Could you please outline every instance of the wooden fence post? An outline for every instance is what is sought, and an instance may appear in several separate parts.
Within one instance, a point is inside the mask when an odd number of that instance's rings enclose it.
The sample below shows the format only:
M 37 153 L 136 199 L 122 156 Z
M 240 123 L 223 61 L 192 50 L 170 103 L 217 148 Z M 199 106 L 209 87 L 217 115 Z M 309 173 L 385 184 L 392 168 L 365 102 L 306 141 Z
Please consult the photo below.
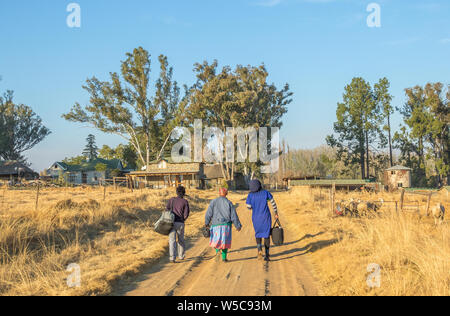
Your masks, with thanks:
M 332 216 L 333 212 L 333 208 L 332 203 L 333 205 L 332 198 L 333 200 L 332 193 L 332 189 L 330 186 L 330 212 Z
M 334 182 L 332 185 L 332 210 L 334 214 L 336 208 L 335 207 L 335 203 L 336 189 L 336 185 Z
M 2 205 L 2 209 L 4 209 L 4 205 L 5 199 L 6 191 L 8 187 L 6 183 L 3 191 Z
M 103 192 L 104 190 L 103 195 L 103 201 L 107 200 L 106 199 L 106 185 L 103 186 L 104 189 Z
M 331 207 L 330 205 L 331 211 L 331 215 L 333 215 L 335 211 L 335 183 L 333 183 L 331 188 L 330 189 L 330 201 Z
M 400 203 L 400 211 L 403 211 L 404 201 L 405 190 L 403 189 L 401 190 Z
M 40 189 L 40 185 L 38 182 L 37 187 L 36 199 L 35 204 L 35 211 L 39 210 L 38 209 L 38 204 Z
M 322 188 L 320 185 L 319 190 L 319 204 L 321 208 L 322 206 Z
M 432 194 L 431 192 L 428 196 L 427 202 L 426 213 L 427 218 L 429 215 L 429 211 L 431 203 L 431 200 Z

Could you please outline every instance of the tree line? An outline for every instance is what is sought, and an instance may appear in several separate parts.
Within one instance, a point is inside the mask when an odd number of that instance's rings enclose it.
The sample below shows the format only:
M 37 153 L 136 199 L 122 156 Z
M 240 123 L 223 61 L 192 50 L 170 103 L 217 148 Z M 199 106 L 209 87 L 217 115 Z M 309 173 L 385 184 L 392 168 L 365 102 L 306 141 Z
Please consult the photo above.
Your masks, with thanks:
M 195 83 L 191 86 L 183 85 L 182 89 L 173 76 L 173 68 L 169 65 L 167 56 L 162 55 L 158 56 L 159 72 L 153 84 L 151 80 L 152 62 L 150 53 L 141 47 L 126 55 L 126 59 L 121 62 L 120 72 L 111 72 L 109 81 L 101 81 L 94 77 L 88 79 L 83 87 L 90 95 L 89 103 L 83 106 L 76 102 L 69 113 L 62 115 L 67 121 L 86 123 L 103 132 L 119 135 L 136 154 L 138 168 L 148 165 L 154 160 L 164 157 L 171 146 L 176 140 L 171 137 L 177 126 L 193 129 L 194 119 L 201 119 L 209 126 L 219 127 L 223 130 L 227 127 L 257 128 L 261 126 L 282 127 L 282 116 L 287 112 L 287 105 L 292 102 L 292 94 L 287 83 L 280 90 L 273 84 L 268 83 L 268 72 L 263 64 L 258 66 L 245 66 L 239 65 L 234 68 L 227 66 L 220 68 L 216 60 L 211 63 L 205 61 L 194 65 Z M 237 165 L 231 162 L 223 164 L 222 169 L 224 179 L 233 180 L 234 171 L 240 170 L 247 175 L 256 174 L 259 169 L 259 164 L 246 161 Z M 104 148 L 105 153 L 110 149 Z
M 354 79 L 345 88 L 342 102 L 338 103 L 336 112 L 337 120 L 334 124 L 334 134 L 326 138 L 327 145 L 336 150 L 336 160 L 344 163 L 342 174 L 358 165 L 360 170 L 359 175 L 363 180 L 375 176 L 379 168 L 384 169 L 397 163 L 402 164 L 413 169 L 413 183 L 417 186 L 428 186 L 445 185 L 449 183 L 450 167 L 450 142 L 449 135 L 450 113 L 450 85 L 445 86 L 441 83 L 429 83 L 424 86 L 417 86 L 405 89 L 406 101 L 402 106 L 392 107 L 392 96 L 389 92 L 390 84 L 387 78 L 382 78 L 372 87 L 369 82 L 360 77 Z M 392 134 L 391 118 L 395 111 L 402 115 L 403 122 L 398 131 Z M 393 149 L 399 151 L 399 157 L 395 158 Z

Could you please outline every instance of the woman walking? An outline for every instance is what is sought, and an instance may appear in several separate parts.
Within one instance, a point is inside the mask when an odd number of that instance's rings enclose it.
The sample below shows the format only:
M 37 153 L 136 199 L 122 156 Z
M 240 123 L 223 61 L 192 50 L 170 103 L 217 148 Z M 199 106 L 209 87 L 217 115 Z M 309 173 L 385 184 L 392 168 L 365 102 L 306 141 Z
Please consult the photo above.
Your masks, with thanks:
M 274 213 L 276 219 L 278 219 L 278 212 L 276 203 L 271 193 L 263 189 L 260 180 L 252 180 L 249 185 L 250 187 L 250 192 L 247 198 L 246 204 L 248 209 L 252 211 L 252 220 L 254 228 L 258 252 L 258 259 L 263 259 L 262 250 L 262 239 L 264 239 L 265 252 L 264 261 L 270 261 L 269 255 L 270 245 L 270 239 L 272 224 L 272 218 L 270 210 L 268 206 L 268 201 L 270 201 L 272 205 Z
M 227 257 L 228 251 L 231 247 L 232 237 L 232 223 L 239 232 L 242 227 L 239 218 L 233 205 L 226 197 L 229 191 L 225 188 L 220 188 L 219 193 L 220 197 L 211 201 L 205 216 L 205 226 L 211 226 L 210 246 L 216 249 L 216 257 L 221 250 L 222 256 L 222 262 L 228 262 Z

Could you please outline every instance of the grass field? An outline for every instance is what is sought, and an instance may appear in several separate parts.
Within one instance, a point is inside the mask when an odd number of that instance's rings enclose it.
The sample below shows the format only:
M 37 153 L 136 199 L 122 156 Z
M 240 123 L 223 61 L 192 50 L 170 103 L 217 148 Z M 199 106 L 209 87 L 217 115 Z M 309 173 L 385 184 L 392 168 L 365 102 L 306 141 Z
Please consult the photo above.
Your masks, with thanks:
M 404 204 L 413 205 L 419 202 L 422 217 L 415 212 L 395 212 L 395 204 L 386 204 L 380 211 L 378 217 L 370 219 L 364 218 L 356 218 L 332 217 L 330 210 L 329 193 L 298 187 L 287 193 L 281 193 L 277 195 L 279 207 L 288 224 L 288 229 L 297 231 L 299 236 L 307 235 L 308 245 L 315 250 L 308 252 L 315 269 L 315 273 L 321 284 L 324 294 L 335 295 L 450 295 L 450 233 L 447 213 L 445 224 L 436 228 L 432 219 L 424 216 L 426 207 L 426 197 L 406 194 Z M 353 198 L 368 201 L 376 201 L 382 198 L 386 201 L 399 200 L 399 194 L 338 193 L 335 200 Z M 381 287 L 371 288 L 367 285 L 366 280 L 370 273 L 366 269 L 371 262 L 381 266 Z M 440 200 L 448 211 L 450 207 L 448 196 L 443 192 L 438 195 L 433 195 L 432 206 Z
M 167 253 L 167 238 L 154 233 L 150 225 L 156 221 L 173 190 L 140 190 L 133 192 L 107 190 L 105 200 L 102 188 L 63 188 L 41 189 L 38 209 L 35 210 L 36 190 L 7 190 L 1 187 L 0 196 L 0 295 L 106 295 L 112 292 L 117 281 L 134 276 Z M 306 250 L 305 254 L 313 265 L 315 274 L 325 295 L 450 295 L 450 236 L 448 220 L 440 227 L 436 227 L 430 218 L 420 217 L 413 212 L 397 213 L 388 206 L 384 206 L 377 218 L 334 218 L 330 213 L 328 194 L 314 190 L 295 188 L 287 192 L 275 193 L 282 220 L 288 230 L 297 233 Z M 188 198 L 193 212 L 186 229 L 188 238 L 198 236 L 208 202 L 217 196 L 215 191 L 194 191 L 189 192 Z M 399 194 L 337 193 L 337 200 L 352 197 L 364 200 L 398 200 Z M 366 283 L 367 265 L 376 262 L 381 268 L 381 287 L 370 289 Z M 69 288 L 66 283 L 67 265 L 77 263 L 81 269 L 81 287 Z M 424 198 L 406 194 L 406 203 L 413 204 L 418 202 L 423 207 L 426 203 Z M 445 193 L 433 196 L 432 205 L 439 200 L 450 210 L 449 200 Z M 246 195 L 242 193 L 230 195 L 235 204 Z
M 114 284 L 117 280 L 137 273 L 143 268 L 161 257 L 167 251 L 167 239 L 153 232 L 151 226 L 158 218 L 171 192 L 165 190 L 153 191 L 141 190 L 133 192 L 108 190 L 103 202 L 103 189 L 98 188 L 41 189 L 39 201 L 39 209 L 35 211 L 36 190 L 1 190 L 0 196 L 0 295 L 104 295 L 111 292 Z M 196 235 L 203 222 L 203 212 L 210 193 L 191 191 L 189 199 L 193 213 L 186 231 L 188 237 Z M 70 273 L 66 271 L 67 266 L 73 263 L 80 264 L 82 286 L 78 288 L 69 288 L 66 283 L 66 278 Z

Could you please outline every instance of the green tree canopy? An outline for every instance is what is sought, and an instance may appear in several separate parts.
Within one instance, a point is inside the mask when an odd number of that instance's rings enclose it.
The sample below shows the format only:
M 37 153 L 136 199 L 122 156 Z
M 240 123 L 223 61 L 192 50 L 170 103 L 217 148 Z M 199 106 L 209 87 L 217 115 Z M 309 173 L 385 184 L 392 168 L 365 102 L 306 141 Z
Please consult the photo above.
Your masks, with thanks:
M 137 155 L 132 146 L 128 145 L 119 144 L 116 148 L 112 148 L 105 144 L 99 151 L 99 158 L 107 159 L 108 160 L 117 159 L 121 160 L 126 168 L 133 169 L 137 169 Z
M 98 172 L 104 172 L 108 170 L 108 166 L 106 164 L 102 163 L 98 163 L 97 165 L 96 163 L 95 170 Z
M 32 148 L 43 140 L 50 134 L 50 130 L 44 126 L 41 119 L 29 106 L 21 104 L 15 104 L 13 100 L 13 91 L 7 91 L 0 99 L 0 158 L 6 160 L 13 160 L 26 161 L 22 154 L 22 153 Z
M 389 82 L 385 78 L 381 79 L 373 90 L 371 85 L 362 78 L 353 78 L 352 82 L 345 87 L 345 92 L 343 96 L 343 102 L 338 103 L 336 114 L 338 120 L 334 124 L 334 132 L 338 135 L 338 139 L 333 135 L 327 137 L 327 143 L 332 147 L 337 148 L 337 154 L 339 158 L 345 160 L 346 164 L 352 164 L 359 163 L 362 178 L 368 178 L 370 175 L 370 150 L 377 150 L 373 145 L 378 142 L 378 148 L 382 147 L 386 145 L 385 137 L 382 132 L 384 113 L 390 113 L 390 96 L 387 91 Z
M 190 120 L 201 119 L 210 126 L 216 126 L 225 132 L 227 127 L 240 127 L 244 128 L 251 127 L 281 127 L 282 123 L 281 118 L 287 111 L 287 105 L 292 102 L 292 95 L 287 84 L 280 90 L 273 84 L 267 83 L 268 73 L 264 65 L 256 67 L 252 66 L 237 66 L 234 71 L 228 65 L 218 70 L 218 62 L 209 63 L 205 61 L 201 64 L 196 64 L 194 68 L 197 77 L 197 81 L 190 91 L 189 96 L 188 116 Z M 226 163 L 222 171 L 225 179 L 232 180 L 235 168 L 235 163 Z M 243 163 L 244 172 L 248 174 L 257 168 L 257 163 Z
M 86 156 L 78 156 L 74 157 L 66 158 L 61 162 L 63 162 L 69 165 L 80 165 L 86 162 Z
M 97 158 L 98 154 L 98 148 L 95 142 L 95 136 L 91 134 L 89 134 L 86 140 L 87 143 L 86 146 L 83 151 L 82 154 L 90 160 L 93 160 Z
M 449 183 L 448 178 L 450 174 L 450 142 L 449 135 L 450 113 L 449 96 L 448 85 L 446 94 L 443 83 L 429 83 L 423 87 L 419 86 L 405 89 L 407 100 L 403 106 L 398 109 L 403 116 L 404 124 L 394 137 L 395 146 L 401 151 L 403 159 L 407 165 L 415 170 L 415 181 L 418 186 L 427 185 L 427 161 L 431 161 L 433 166 L 434 172 L 437 176 L 437 181 L 440 185 Z
M 88 79 L 84 89 L 90 94 L 90 101 L 88 105 L 83 107 L 77 102 L 68 114 L 62 115 L 66 119 L 74 122 L 87 123 L 103 132 L 116 134 L 127 140 L 133 147 L 138 156 L 141 165 L 148 165 L 152 159 L 156 158 L 161 147 L 169 132 L 171 122 L 181 113 L 179 90 L 177 83 L 172 78 L 172 68 L 168 67 L 167 59 L 164 55 L 159 57 L 161 72 L 160 77 L 157 81 L 155 89 L 155 95 L 151 97 L 150 84 L 151 61 L 149 52 L 140 47 L 126 54 L 126 60 L 121 63 L 121 76 L 117 73 L 110 73 L 110 81 L 102 82 L 95 77 Z

